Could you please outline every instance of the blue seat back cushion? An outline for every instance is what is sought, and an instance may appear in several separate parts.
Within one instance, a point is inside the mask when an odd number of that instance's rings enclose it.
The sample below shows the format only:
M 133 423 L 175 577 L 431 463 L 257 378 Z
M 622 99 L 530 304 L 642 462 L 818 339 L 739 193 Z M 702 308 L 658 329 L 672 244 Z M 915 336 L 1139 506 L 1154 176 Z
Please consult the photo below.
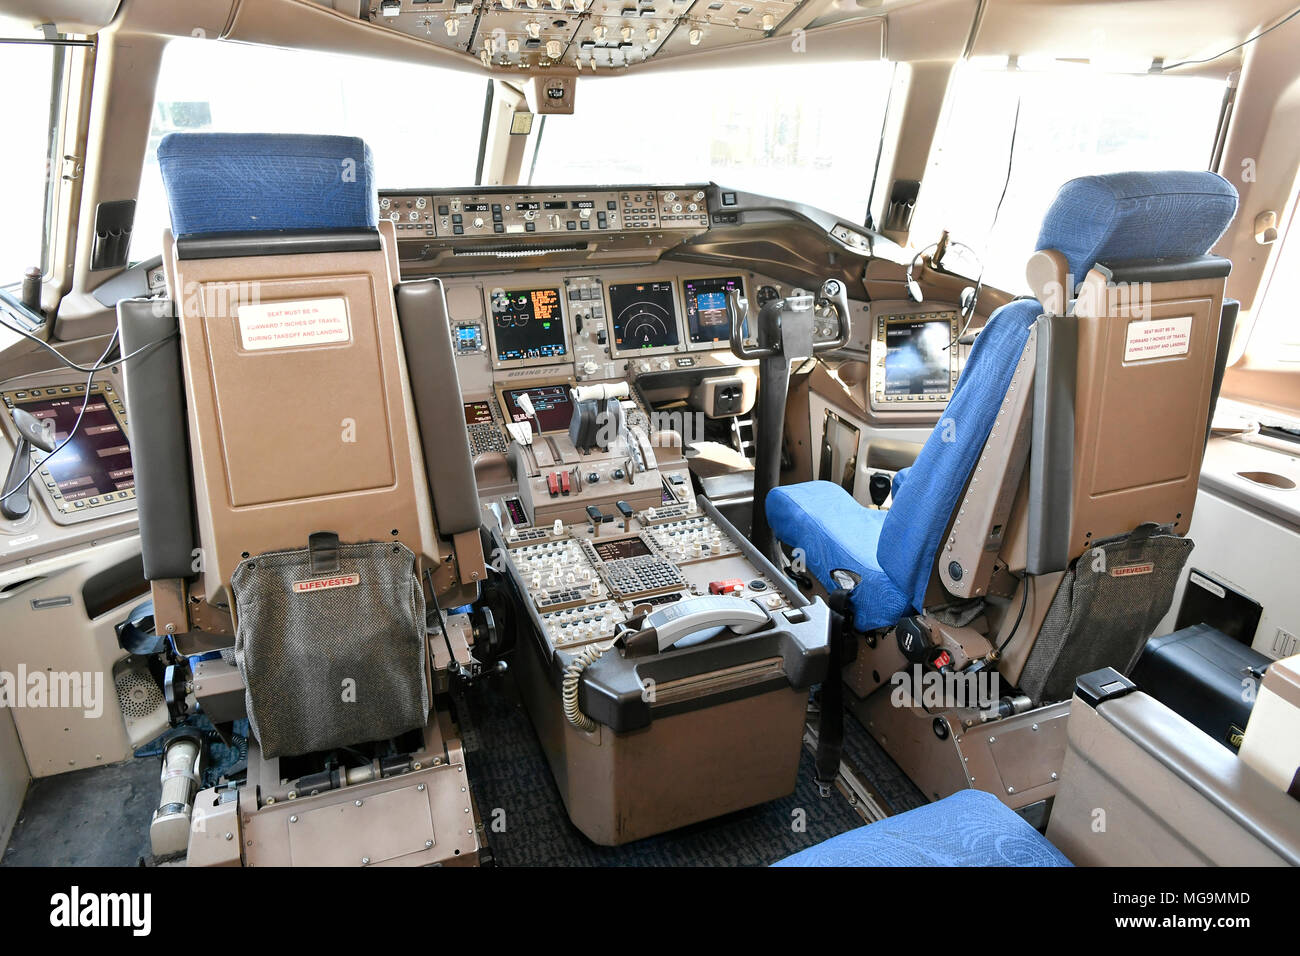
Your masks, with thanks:
M 1215 244 L 1236 212 L 1237 190 L 1221 176 L 1207 171 L 1164 171 L 1156 172 L 1130 172 L 1078 178 L 1062 185 L 1045 217 L 1035 249 L 1056 249 L 1066 256 L 1073 285 L 1077 285 L 1098 261 L 1110 263 L 1125 260 L 1201 256 Z
M 995 312 L 976 339 L 950 402 L 896 495 L 881 528 L 877 556 L 878 565 L 908 599 L 913 610 L 921 610 L 932 573 L 936 551 L 968 477 L 982 451 L 1004 399 L 1030 331 L 1043 309 L 1035 299 L 1013 301 Z
M 1073 864 L 1041 834 L 991 794 L 977 790 L 962 790 L 944 799 L 842 834 L 773 864 L 778 867 L 909 866 L 977 866 L 1066 867 Z
M 344 136 L 276 134 L 171 133 L 159 142 L 158 161 L 170 209 L 173 234 L 178 237 L 231 232 L 286 230 L 374 229 L 377 221 L 373 156 L 361 138 Z

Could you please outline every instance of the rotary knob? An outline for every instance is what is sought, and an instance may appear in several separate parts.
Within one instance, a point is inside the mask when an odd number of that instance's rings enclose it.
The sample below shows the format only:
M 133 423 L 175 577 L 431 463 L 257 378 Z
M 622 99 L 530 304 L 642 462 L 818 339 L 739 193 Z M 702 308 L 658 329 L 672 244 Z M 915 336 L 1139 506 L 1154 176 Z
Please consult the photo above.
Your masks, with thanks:
M 480 217 L 476 217 L 473 222 L 473 228 L 482 228 L 484 225 L 484 220 Z

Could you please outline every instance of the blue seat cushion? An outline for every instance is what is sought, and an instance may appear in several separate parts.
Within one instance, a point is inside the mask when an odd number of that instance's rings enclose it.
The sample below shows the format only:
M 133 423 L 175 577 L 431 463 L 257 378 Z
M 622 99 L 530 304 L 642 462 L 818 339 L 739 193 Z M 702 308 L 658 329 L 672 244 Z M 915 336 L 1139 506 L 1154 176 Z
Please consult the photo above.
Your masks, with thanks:
M 1042 835 L 992 794 L 977 790 L 961 790 L 941 800 L 833 837 L 773 864 L 780 867 L 891 866 L 976 866 L 1069 867 L 1072 863 Z
M 1037 300 L 1018 300 L 998 309 L 977 337 L 952 399 L 907 475 L 894 486 L 892 509 L 884 512 L 863 507 L 839 486 L 828 482 L 803 483 L 775 488 L 766 497 L 767 518 L 776 538 L 803 553 L 808 570 L 829 590 L 835 588 L 828 572 L 841 567 L 863 575 L 851 596 L 855 629 L 862 631 L 894 625 L 907 611 L 920 611 L 929 585 L 937 549 L 969 475 L 991 431 L 1033 325 L 1042 311 Z
M 862 577 L 851 596 L 855 628 L 860 632 L 893 625 L 908 607 L 908 600 L 878 564 L 877 545 L 887 512 L 863 507 L 839 485 L 823 480 L 773 488 L 766 498 L 767 519 L 775 537 L 797 549 L 796 560 L 802 558 L 804 567 L 829 591 L 837 587 L 830 575 L 833 570 L 846 569 Z
M 949 521 L 998 416 L 1030 332 L 1043 310 L 1038 300 L 1021 299 L 997 309 L 976 338 L 953 395 L 914 464 L 896 491 L 880 535 L 877 563 L 908 598 L 911 608 L 920 612 L 930 583 L 935 559 Z
M 158 145 L 158 160 L 170 210 L 173 234 L 178 237 L 231 232 L 297 230 L 375 229 L 377 220 L 373 157 L 367 145 L 358 137 L 290 134 L 199 133 L 169 133 Z
M 1235 214 L 1238 199 L 1236 189 L 1220 175 L 1206 171 L 1151 171 L 1089 176 L 1072 180 L 1062 185 L 1045 217 L 1035 248 L 1058 250 L 1066 256 L 1073 284 L 1078 285 L 1097 262 L 1112 263 L 1127 260 L 1201 256 L 1215 244 Z

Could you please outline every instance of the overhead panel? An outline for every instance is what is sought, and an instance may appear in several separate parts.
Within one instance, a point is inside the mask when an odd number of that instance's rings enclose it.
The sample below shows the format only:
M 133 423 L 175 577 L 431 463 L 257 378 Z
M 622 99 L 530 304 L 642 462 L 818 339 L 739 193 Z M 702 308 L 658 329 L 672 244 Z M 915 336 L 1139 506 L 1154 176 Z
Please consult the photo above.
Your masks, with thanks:
M 657 56 L 732 45 L 773 35 L 802 5 L 794 0 L 429 0 L 368 0 L 368 19 L 374 23 L 480 59 L 484 66 L 499 70 L 544 71 L 548 69 L 585 70 L 619 69 L 647 61 Z

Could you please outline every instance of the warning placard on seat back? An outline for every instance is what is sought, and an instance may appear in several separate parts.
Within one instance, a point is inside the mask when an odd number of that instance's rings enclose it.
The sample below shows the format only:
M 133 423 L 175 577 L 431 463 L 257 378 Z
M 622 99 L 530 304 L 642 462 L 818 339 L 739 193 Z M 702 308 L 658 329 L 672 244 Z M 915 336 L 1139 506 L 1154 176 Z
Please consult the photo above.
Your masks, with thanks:
M 237 313 L 242 348 L 249 351 L 319 345 L 347 341 L 351 338 L 346 300 L 340 297 L 290 301 L 239 306 Z
M 1188 316 L 1171 318 L 1131 322 L 1127 327 L 1124 361 L 1136 361 L 1188 354 L 1190 347 L 1190 335 L 1193 318 Z

